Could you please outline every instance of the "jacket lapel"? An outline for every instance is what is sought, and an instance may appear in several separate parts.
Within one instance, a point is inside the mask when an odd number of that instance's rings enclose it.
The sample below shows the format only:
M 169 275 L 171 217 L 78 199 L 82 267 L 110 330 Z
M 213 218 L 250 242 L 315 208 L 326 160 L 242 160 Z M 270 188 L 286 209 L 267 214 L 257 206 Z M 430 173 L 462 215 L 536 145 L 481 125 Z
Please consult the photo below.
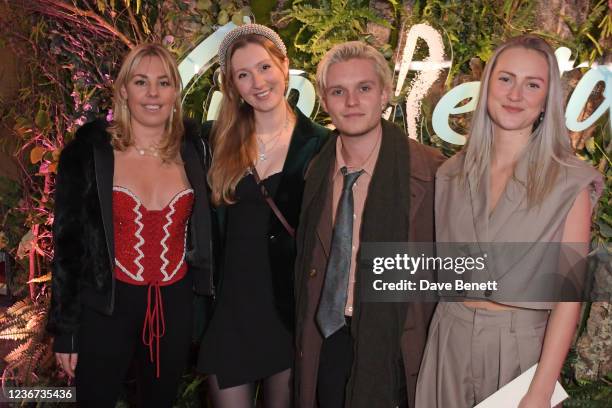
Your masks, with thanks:
M 307 155 L 311 154 L 312 149 L 305 149 L 305 147 L 309 142 L 316 143 L 317 139 L 317 131 L 314 127 L 311 121 L 296 108 L 295 110 L 296 118 L 296 124 L 291 139 L 289 147 L 282 171 L 283 179 L 292 177 L 298 172 L 299 177 L 303 177 L 304 170 L 303 165 L 308 161 L 304 160 L 300 160 L 300 155 L 307 154 Z
M 111 145 L 107 141 L 94 144 L 94 160 L 96 181 L 99 201 L 105 235 L 110 261 L 110 265 L 114 265 L 114 233 L 113 224 L 112 201 L 112 192 L 114 168 L 114 157 Z
M 332 214 L 332 203 L 333 185 L 331 182 L 327 184 L 327 192 L 325 196 L 323 207 L 317 228 L 317 235 L 324 251 L 326 257 L 329 257 L 329 254 L 331 243 L 333 227 L 332 222 L 333 219 Z
M 488 228 L 489 218 L 489 199 L 488 194 L 489 172 L 488 167 L 482 177 L 479 184 L 475 177 L 468 175 L 468 181 L 471 209 L 472 207 L 473 224 L 476 240 L 482 243 L 488 242 L 489 238 Z
M 415 194 L 419 194 L 416 201 L 422 200 L 425 192 L 422 188 L 415 191 L 410 190 L 415 183 L 411 182 L 412 174 L 408 174 L 407 167 L 412 167 L 408 137 L 398 128 L 389 122 L 382 120 L 383 135 L 378 158 L 369 188 L 364 208 L 362 224 L 362 242 L 377 242 L 378 237 L 365 236 L 363 231 L 367 231 L 367 235 L 373 231 L 379 231 L 378 225 L 383 225 L 383 220 L 388 220 L 388 227 L 401 221 L 396 218 L 403 215 L 405 218 L 402 222 L 410 219 L 412 203 Z M 397 241 L 407 240 L 407 236 L 391 237 Z M 388 238 L 392 230 L 387 230 L 382 234 Z M 404 233 L 408 233 L 407 229 Z
M 409 219 L 411 223 L 418 214 L 427 192 L 427 187 L 425 187 L 435 179 L 430 169 L 432 164 L 426 161 L 431 159 L 418 143 L 409 139 L 410 175 L 410 183 L 409 187 L 410 199 L 410 210 Z
M 337 134 L 332 132 L 319 152 L 310 163 L 305 173 L 305 179 L 309 180 L 304 189 L 303 200 L 302 206 L 303 210 L 310 207 L 315 198 L 322 198 L 321 194 L 326 192 L 322 187 L 326 187 L 330 182 L 329 175 L 334 165 L 335 155 L 335 147 Z
M 301 205 L 304 182 L 304 177 L 307 165 L 316 152 L 318 147 L 320 130 L 316 129 L 311 121 L 296 108 L 295 113 L 297 119 L 283 167 L 281 179 L 274 195 L 274 201 L 284 216 L 291 225 L 295 227 L 298 223 L 299 217 L 299 209 Z M 274 217 L 269 221 L 278 228 L 283 228 L 279 221 Z
M 356 349 L 351 376 L 347 385 L 347 394 L 346 405 L 351 407 L 396 406 L 394 385 L 399 383 L 396 366 L 401 354 L 399 339 L 403 333 L 404 323 L 406 319 L 407 303 L 354 302 L 352 331 Z M 359 243 L 405 242 L 409 241 L 411 200 L 410 149 L 408 137 L 394 125 L 382 119 L 383 134 L 379 154 L 364 207 Z M 354 299 L 361 299 L 363 267 L 360 261 L 355 276 Z M 377 373 L 375 379 L 362 373 Z M 377 390 L 369 394 L 363 390 Z
M 204 164 L 200 162 L 197 156 L 195 148 L 188 148 L 187 144 L 191 141 L 183 140 L 181 151 L 181 155 L 184 165 L 186 175 L 192 187 L 199 186 L 206 186 L 206 177 L 204 171 Z M 197 195 L 202 193 L 202 189 L 198 188 L 193 188 Z
M 308 214 L 311 221 L 316 220 L 314 228 L 324 250 L 326 256 L 328 256 L 331 243 L 332 227 L 332 184 L 330 175 L 335 163 L 335 150 L 337 133 L 332 133 L 318 155 L 313 160 L 306 174 L 307 182 L 304 190 L 302 212 L 304 214 Z

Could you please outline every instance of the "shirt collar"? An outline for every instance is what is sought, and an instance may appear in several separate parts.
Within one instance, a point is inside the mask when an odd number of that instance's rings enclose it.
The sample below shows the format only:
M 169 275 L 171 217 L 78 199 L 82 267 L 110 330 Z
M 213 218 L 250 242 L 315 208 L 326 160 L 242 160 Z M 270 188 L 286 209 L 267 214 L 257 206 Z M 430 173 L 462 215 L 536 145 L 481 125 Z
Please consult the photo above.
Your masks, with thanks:
M 378 139 L 372 151 L 366 160 L 361 169 L 357 168 L 351 168 L 350 171 L 357 171 L 363 169 L 368 176 L 372 177 L 377 160 L 380 149 L 381 142 L 382 138 L 382 132 L 380 132 L 377 137 Z M 341 175 L 341 168 L 347 165 L 344 157 L 342 153 L 342 138 L 339 134 L 336 141 L 336 158 L 334 172 L 334 178 L 339 175 Z

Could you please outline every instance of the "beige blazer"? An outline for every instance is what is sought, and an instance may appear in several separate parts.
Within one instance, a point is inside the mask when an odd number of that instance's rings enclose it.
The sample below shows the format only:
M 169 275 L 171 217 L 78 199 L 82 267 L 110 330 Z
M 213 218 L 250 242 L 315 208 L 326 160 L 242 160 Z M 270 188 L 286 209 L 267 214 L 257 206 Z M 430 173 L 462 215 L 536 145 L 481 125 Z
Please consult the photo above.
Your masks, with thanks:
M 566 218 L 579 192 L 589 189 L 593 208 L 597 202 L 603 188 L 602 176 L 595 169 L 578 159 L 572 159 L 571 166 L 564 166 L 555 184 L 542 205 L 528 209 L 526 203 L 527 160 L 520 160 L 515 171 L 515 177 L 510 179 L 495 208 L 489 215 L 488 170 L 481 180 L 469 180 L 462 184 L 458 175 L 463 166 L 464 154 L 458 153 L 439 168 L 436 175 L 435 202 L 436 238 L 439 243 L 472 243 L 482 252 L 489 253 L 483 277 L 497 280 L 499 290 L 485 295 L 485 291 L 467 291 L 462 295 L 480 299 L 486 299 L 509 305 L 534 309 L 552 309 L 554 302 L 537 291 L 551 283 L 545 279 L 558 275 L 558 264 L 550 260 L 558 258 L 559 245 L 545 245 L 541 243 L 559 243 L 562 239 Z M 470 275 L 464 276 L 454 274 L 458 277 L 469 279 Z

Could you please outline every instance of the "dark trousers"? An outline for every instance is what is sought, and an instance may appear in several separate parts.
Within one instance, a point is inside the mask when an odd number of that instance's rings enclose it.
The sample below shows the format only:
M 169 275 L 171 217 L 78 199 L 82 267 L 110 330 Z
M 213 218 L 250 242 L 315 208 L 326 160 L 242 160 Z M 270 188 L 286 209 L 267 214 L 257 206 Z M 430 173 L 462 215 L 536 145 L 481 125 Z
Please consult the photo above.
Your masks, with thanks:
M 350 332 L 350 317 L 347 321 L 348 325 L 344 327 L 323 341 L 320 356 L 317 383 L 317 402 L 319 408 L 344 408 L 345 396 L 345 389 L 351 373 L 354 355 L 354 342 Z M 408 408 L 407 393 L 403 362 L 401 358 L 397 361 L 396 370 L 396 377 L 399 385 L 393 390 L 398 408 Z
M 323 341 L 320 355 L 317 382 L 317 400 L 319 408 L 343 408 L 345 399 L 345 390 L 351 371 L 353 360 L 353 340 L 348 326 L 345 326 Z
M 165 332 L 160 341 L 160 377 L 156 379 L 156 362 L 151 362 L 149 348 L 143 344 L 142 334 L 147 302 L 147 286 L 137 286 L 116 282 L 115 307 L 112 317 L 105 315 L 84 306 L 81 312 L 80 320 L 78 360 L 76 370 L 76 394 L 80 407 L 114 407 L 132 361 L 135 360 L 141 400 L 144 407 L 170 408 L 175 400 L 180 379 L 186 367 L 191 342 L 193 313 L 192 301 L 193 297 L 192 278 L 188 276 L 178 282 L 161 288 L 165 325 Z M 154 359 L 158 358 L 154 348 Z

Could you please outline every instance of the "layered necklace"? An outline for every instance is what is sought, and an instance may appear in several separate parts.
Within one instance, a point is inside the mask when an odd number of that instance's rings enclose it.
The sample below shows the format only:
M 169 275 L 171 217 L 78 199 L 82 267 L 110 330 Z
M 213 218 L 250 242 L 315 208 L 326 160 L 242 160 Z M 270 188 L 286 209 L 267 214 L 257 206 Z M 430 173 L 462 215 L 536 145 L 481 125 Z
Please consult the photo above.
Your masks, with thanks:
M 285 117 L 283 126 L 281 128 L 275 135 L 265 142 L 264 142 L 257 133 L 256 136 L 258 143 L 258 161 L 262 162 L 267 160 L 267 153 L 271 151 L 276 145 L 282 134 L 286 131 L 289 126 L 290 116 L 285 109 Z
M 154 157 L 159 157 L 160 153 L 160 149 L 156 147 L 152 146 L 144 147 L 140 147 L 135 144 L 133 144 L 133 146 L 139 155 L 142 156 L 148 155 Z

